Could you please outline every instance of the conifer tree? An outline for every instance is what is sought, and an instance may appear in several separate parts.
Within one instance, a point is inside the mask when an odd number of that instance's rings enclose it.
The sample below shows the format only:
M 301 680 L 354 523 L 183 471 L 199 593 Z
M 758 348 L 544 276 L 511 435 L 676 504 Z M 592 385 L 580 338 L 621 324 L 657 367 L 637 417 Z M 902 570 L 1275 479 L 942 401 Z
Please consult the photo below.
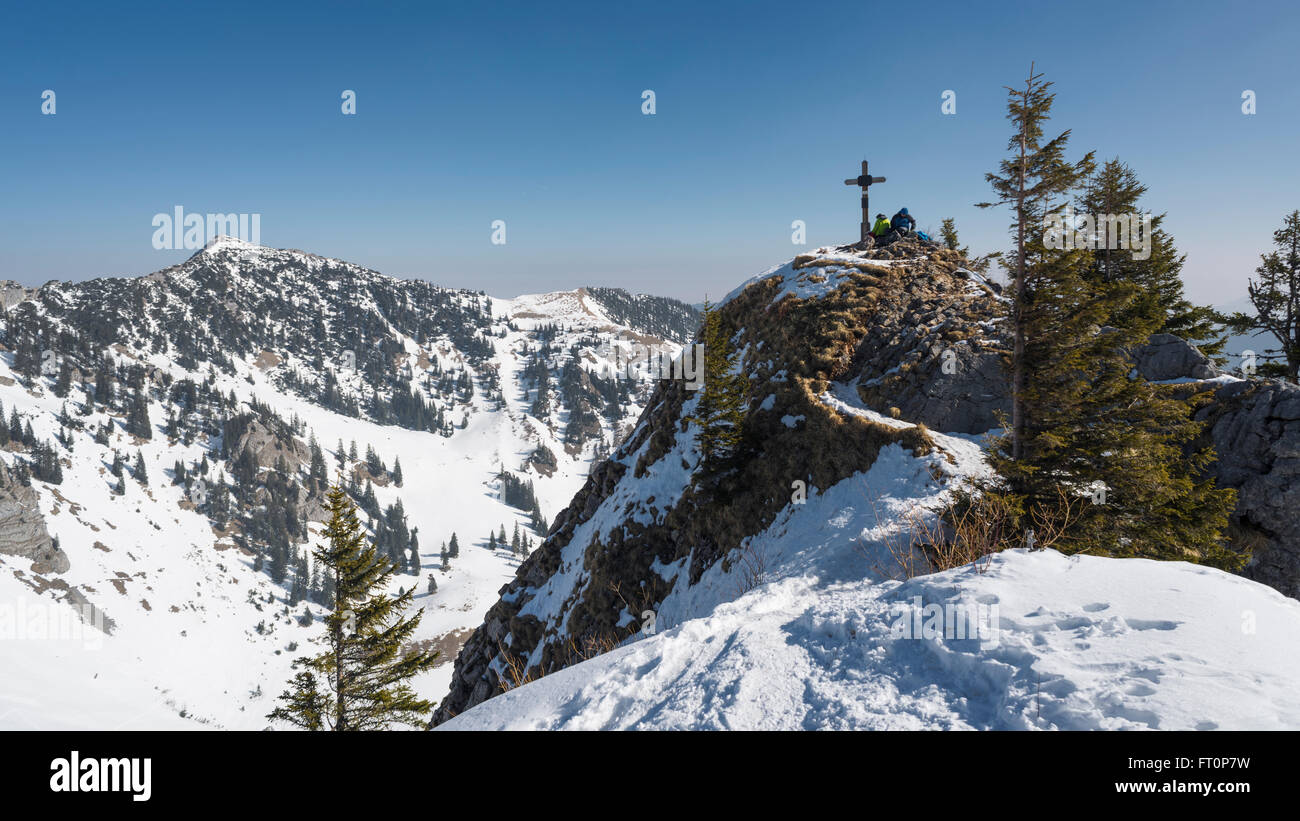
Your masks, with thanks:
M 940 232 L 941 239 L 945 247 L 951 250 L 959 250 L 960 246 L 954 218 L 948 217 L 942 220 Z
M 71 388 L 71 365 L 66 356 L 62 361 L 57 379 L 52 391 L 56 397 L 63 398 L 68 396 Z
M 141 451 L 138 448 L 137 451 L 133 473 L 135 479 L 141 484 L 145 486 L 149 485 L 144 459 Z
M 1015 215 L 1010 230 L 1017 244 L 1008 261 L 1012 284 L 1011 327 L 1013 347 L 1010 360 L 1012 409 L 1009 436 L 1011 459 L 1019 459 L 1024 451 L 1027 437 L 1026 399 L 1027 383 L 1026 341 L 1032 319 L 1029 315 L 1036 286 L 1044 274 L 1033 267 L 1034 238 L 1043 217 L 1052 209 L 1055 200 L 1069 192 L 1095 169 L 1092 152 L 1072 165 L 1064 157 L 1070 134 L 1069 129 L 1044 143 L 1043 125 L 1048 118 L 1055 95 L 1048 90 L 1052 84 L 1042 80 L 1043 74 L 1035 74 L 1032 65 L 1023 90 L 1008 86 L 1008 119 L 1016 126 L 1008 145 L 1010 156 L 1000 162 L 999 174 L 987 173 L 986 178 L 998 196 L 997 201 L 980 203 L 976 207 L 987 208 L 1002 204 L 1011 206 Z
M 323 453 L 314 435 L 309 439 L 309 451 L 310 457 L 309 478 L 316 487 L 322 487 L 328 481 L 328 472 Z
M 706 301 L 704 306 L 701 331 L 704 348 L 704 385 L 694 413 L 688 418 L 699 425 L 698 443 L 706 470 L 716 471 L 737 452 L 743 433 L 743 408 L 745 383 L 742 376 L 734 373 L 737 354 L 731 342 L 731 336 L 715 306 Z
M 1149 229 L 1149 254 L 1135 254 L 1132 248 L 1118 248 L 1117 238 L 1108 238 L 1104 220 L 1107 215 L 1136 217 L 1142 210 L 1141 197 L 1148 191 L 1132 169 L 1116 158 L 1105 162 L 1083 185 L 1076 202 L 1077 209 L 1095 220 L 1097 247 L 1086 277 L 1094 282 L 1100 280 L 1130 282 L 1138 289 L 1118 314 L 1108 319 L 1107 324 L 1114 326 L 1150 325 L 1159 333 L 1174 334 L 1195 344 L 1208 356 L 1218 355 L 1226 342 L 1215 310 L 1211 307 L 1194 305 L 1186 299 L 1180 274 L 1186 257 L 1175 248 L 1173 239 L 1163 228 L 1164 214 L 1152 215 Z
M 454 531 L 448 543 L 448 553 L 451 558 L 458 558 L 459 554 L 459 545 L 457 536 Z
M 126 426 L 127 430 L 134 435 L 143 439 L 150 439 L 152 435 L 152 429 L 148 413 L 148 399 L 142 390 L 137 390 L 132 398 L 127 417 Z
M 1042 145 L 1042 122 L 1047 119 L 1053 97 L 1039 75 L 1031 75 L 1024 91 L 1010 90 L 1009 118 L 1018 127 L 1000 175 L 986 175 L 1001 199 L 1015 208 L 1013 268 L 1013 349 L 1008 363 L 1013 383 L 1013 418 L 1008 432 L 990 447 L 989 462 L 1004 481 L 1008 504 L 1019 515 L 1016 526 L 1025 531 L 1035 513 L 1059 509 L 1086 496 L 1089 502 L 1075 505 L 1068 533 L 1056 547 L 1068 551 L 1086 551 L 1105 555 L 1187 559 L 1235 567 L 1241 558 L 1226 550 L 1221 537 L 1236 494 L 1218 488 L 1202 474 L 1214 453 L 1191 445 L 1201 426 L 1192 421 L 1189 405 L 1136 376 L 1126 352 L 1143 343 L 1168 317 L 1163 307 L 1143 310 L 1142 286 L 1128 278 L 1098 276 L 1098 255 L 1089 248 L 1064 248 L 1036 228 L 1034 218 L 1042 218 L 1091 171 L 1091 154 L 1073 165 L 1063 159 L 1069 131 Z
M 324 618 L 327 650 L 317 657 L 303 657 L 293 663 L 298 671 L 280 698 L 282 704 L 267 717 L 311 730 L 383 730 L 394 724 L 425 726 L 433 704 L 416 696 L 409 683 L 413 676 L 432 667 L 438 653 L 403 650 L 420 623 L 421 612 L 407 618 L 403 616 L 413 597 L 413 590 L 391 598 L 382 592 L 395 570 L 366 538 L 355 507 L 342 487 L 336 484 L 328 491 L 326 507 L 331 516 L 324 533 L 329 543 L 313 553 L 333 582 L 333 610 Z
M 1263 351 L 1264 359 L 1281 361 L 1266 363 L 1274 367 L 1260 369 L 1264 375 L 1280 375 L 1295 383 L 1300 373 L 1300 209 L 1284 216 L 1283 227 L 1274 232 L 1275 251 L 1261 255 L 1261 263 L 1256 270 L 1257 279 L 1248 282 L 1248 293 L 1253 309 L 1252 313 L 1236 313 L 1230 318 L 1233 329 L 1240 333 L 1267 332 L 1277 340 L 1280 347 Z

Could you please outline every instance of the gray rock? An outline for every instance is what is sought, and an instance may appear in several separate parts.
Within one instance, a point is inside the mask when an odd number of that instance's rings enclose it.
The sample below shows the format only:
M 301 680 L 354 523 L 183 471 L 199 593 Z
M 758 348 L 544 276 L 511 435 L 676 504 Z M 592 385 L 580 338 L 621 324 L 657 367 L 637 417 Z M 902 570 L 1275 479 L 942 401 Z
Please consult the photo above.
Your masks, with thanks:
M 39 512 L 37 493 L 32 487 L 23 485 L 16 481 L 4 464 L 0 462 L 0 553 L 29 559 L 33 562 L 32 571 L 40 574 L 65 572 L 71 567 L 67 554 L 54 544 L 43 517 Z
M 1300 386 L 1276 380 L 1229 383 L 1216 391 L 1214 403 L 1200 410 L 1197 418 L 1207 422 L 1218 459 L 1210 468 L 1220 486 L 1235 488 L 1239 496 L 1232 517 L 1236 540 L 1253 547 L 1252 560 L 1242 574 L 1294 598 L 1300 598 L 1300 422 L 1292 421 L 1300 404 Z
M 286 430 L 273 430 L 259 419 L 253 419 L 231 449 L 231 453 L 251 452 L 259 467 L 274 467 L 279 459 L 283 458 L 287 466 L 292 470 L 309 464 L 310 456 L 307 446 Z
M 1139 373 L 1146 379 L 1153 381 L 1163 381 L 1183 378 L 1196 379 L 1210 379 L 1222 374 L 1201 351 L 1185 340 L 1170 334 L 1156 334 L 1151 337 L 1146 345 L 1136 351 L 1133 358 Z

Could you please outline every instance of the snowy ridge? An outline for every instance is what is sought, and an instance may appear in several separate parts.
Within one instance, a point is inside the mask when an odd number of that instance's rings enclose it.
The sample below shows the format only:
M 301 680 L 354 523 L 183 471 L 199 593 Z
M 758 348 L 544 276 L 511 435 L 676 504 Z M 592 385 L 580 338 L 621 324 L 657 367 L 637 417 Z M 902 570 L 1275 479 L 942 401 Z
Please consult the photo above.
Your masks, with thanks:
M 826 385 L 806 413 L 779 415 L 778 398 L 788 376 L 780 353 L 744 335 L 743 363 L 766 378 L 751 394 L 751 420 L 766 412 L 795 436 L 817 412 L 923 438 L 930 450 L 896 442 L 882 446 L 867 467 L 784 506 L 771 522 L 695 575 L 695 546 L 678 547 L 675 561 L 649 561 L 649 570 L 670 588 L 645 614 L 632 596 L 622 598 L 616 626 L 637 631 L 607 652 L 555 666 L 554 649 L 581 615 L 578 631 L 600 625 L 598 572 L 637 543 L 609 538 L 661 523 L 692 487 L 699 460 L 690 397 L 669 417 L 650 421 L 655 399 L 628 440 L 641 445 L 615 453 L 603 495 L 578 497 L 578 523 L 543 573 L 521 574 L 483 627 L 504 648 L 482 647 L 467 659 L 439 716 L 444 730 L 751 729 L 1291 729 L 1300 726 L 1300 652 L 1300 603 L 1263 585 L 1211 568 L 1185 563 L 1063 555 L 1054 551 L 1011 550 L 961 568 L 914 577 L 910 538 L 915 521 L 933 523 L 957 481 L 989 472 L 981 450 L 987 434 L 939 433 L 865 404 L 858 389 L 863 371 Z M 855 272 L 909 265 L 913 260 L 871 260 L 835 249 L 821 249 L 749 279 L 719 304 L 733 303 L 753 284 L 776 277 L 753 312 L 814 302 L 853 285 Z M 514 622 L 554 640 L 529 644 L 513 663 L 542 674 L 512 687 L 504 656 L 515 651 Z M 975 278 L 958 274 L 952 287 L 962 293 L 997 294 Z M 666 452 L 651 454 L 653 425 L 671 434 Z M 494 681 L 504 692 L 479 698 Z M 744 313 L 737 322 L 762 321 Z

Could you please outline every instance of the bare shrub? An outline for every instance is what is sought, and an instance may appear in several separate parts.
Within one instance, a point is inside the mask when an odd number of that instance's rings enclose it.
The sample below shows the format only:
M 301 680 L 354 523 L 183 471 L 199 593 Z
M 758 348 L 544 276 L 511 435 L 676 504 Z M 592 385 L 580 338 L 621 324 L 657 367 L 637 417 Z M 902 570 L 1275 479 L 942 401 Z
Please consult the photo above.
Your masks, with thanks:
M 883 538 L 892 567 L 904 578 L 971 565 L 981 574 L 987 569 L 993 554 L 1012 548 L 1025 547 L 1044 549 L 1062 546 L 1068 530 L 1080 517 L 1085 499 L 1058 488 L 1058 498 L 1051 505 L 1037 505 L 1026 514 L 1011 496 L 996 490 L 963 488 L 952 493 L 945 504 L 936 509 L 918 504 L 902 515 L 902 529 Z M 875 570 L 886 578 L 895 576 L 877 564 Z
M 762 585 L 767 579 L 767 562 L 765 557 L 760 553 L 747 541 L 734 550 L 735 558 L 729 560 L 728 574 L 735 573 L 735 599 Z

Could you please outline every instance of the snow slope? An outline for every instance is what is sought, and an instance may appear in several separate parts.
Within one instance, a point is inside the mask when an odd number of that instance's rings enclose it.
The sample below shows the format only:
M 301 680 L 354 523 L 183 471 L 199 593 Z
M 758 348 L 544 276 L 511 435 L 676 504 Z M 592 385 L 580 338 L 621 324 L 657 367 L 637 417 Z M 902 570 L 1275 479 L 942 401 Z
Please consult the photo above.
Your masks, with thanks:
M 448 730 L 549 729 L 1300 729 L 1300 603 L 1259 584 L 1223 572 L 1184 563 L 1110 559 L 1017 550 L 995 556 L 987 565 L 966 567 L 900 582 L 863 576 L 867 559 L 859 555 L 859 578 L 844 578 L 853 558 L 852 538 L 879 525 L 862 511 L 858 476 L 810 500 L 764 538 L 766 548 L 789 556 L 771 581 L 701 615 L 486 701 L 438 728 Z M 807 566 L 806 555 L 820 550 L 826 561 Z

